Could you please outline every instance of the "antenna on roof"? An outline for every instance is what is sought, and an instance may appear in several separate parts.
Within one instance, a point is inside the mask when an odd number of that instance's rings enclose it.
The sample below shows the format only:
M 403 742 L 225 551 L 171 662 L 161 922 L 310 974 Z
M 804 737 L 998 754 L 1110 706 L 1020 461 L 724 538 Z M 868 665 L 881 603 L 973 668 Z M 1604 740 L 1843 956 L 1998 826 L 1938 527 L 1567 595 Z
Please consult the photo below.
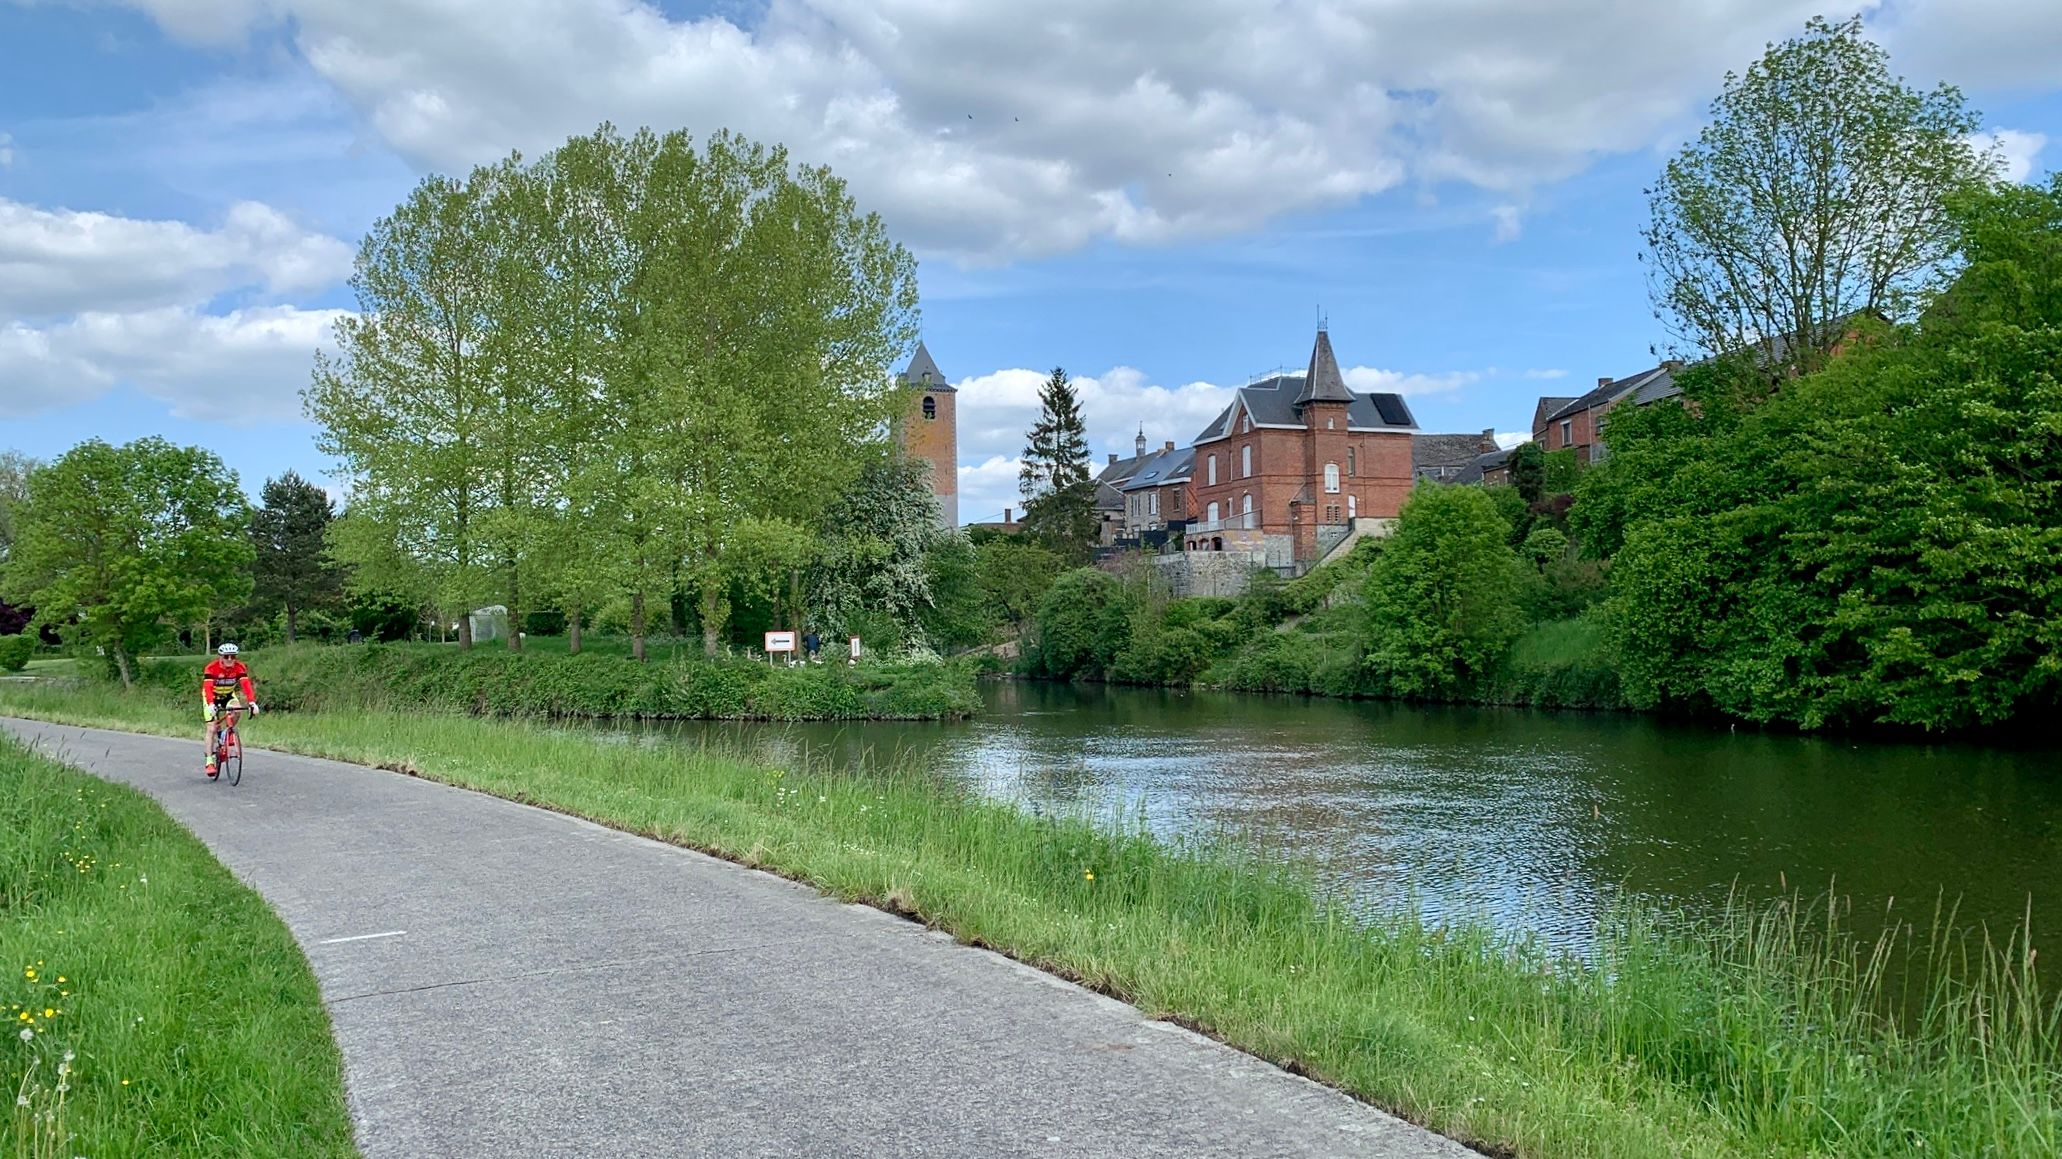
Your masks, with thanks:
M 1327 330 L 1327 317 L 1322 306 L 1320 304 L 1317 308 L 1317 329 L 1322 332 Z

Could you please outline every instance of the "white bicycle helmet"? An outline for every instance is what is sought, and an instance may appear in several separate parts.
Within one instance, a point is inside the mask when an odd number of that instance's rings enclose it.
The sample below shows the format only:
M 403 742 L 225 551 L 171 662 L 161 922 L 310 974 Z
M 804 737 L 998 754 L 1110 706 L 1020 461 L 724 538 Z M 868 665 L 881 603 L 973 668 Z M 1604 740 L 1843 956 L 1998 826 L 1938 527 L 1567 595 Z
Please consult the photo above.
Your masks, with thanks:
M 239 650 L 237 645 L 233 643 L 223 643 L 217 649 L 218 654 L 225 657 L 237 655 Z

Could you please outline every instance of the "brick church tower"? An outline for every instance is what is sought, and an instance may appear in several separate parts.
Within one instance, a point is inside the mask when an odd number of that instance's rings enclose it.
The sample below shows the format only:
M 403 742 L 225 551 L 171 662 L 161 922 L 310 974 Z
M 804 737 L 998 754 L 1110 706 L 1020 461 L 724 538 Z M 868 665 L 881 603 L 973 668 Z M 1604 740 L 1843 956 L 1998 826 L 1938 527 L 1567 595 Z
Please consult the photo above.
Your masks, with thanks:
M 910 392 L 909 410 L 898 425 L 898 438 L 906 454 L 929 465 L 932 490 L 940 508 L 941 524 L 948 529 L 958 527 L 957 482 L 956 392 L 921 341 L 906 369 L 899 376 L 900 383 Z

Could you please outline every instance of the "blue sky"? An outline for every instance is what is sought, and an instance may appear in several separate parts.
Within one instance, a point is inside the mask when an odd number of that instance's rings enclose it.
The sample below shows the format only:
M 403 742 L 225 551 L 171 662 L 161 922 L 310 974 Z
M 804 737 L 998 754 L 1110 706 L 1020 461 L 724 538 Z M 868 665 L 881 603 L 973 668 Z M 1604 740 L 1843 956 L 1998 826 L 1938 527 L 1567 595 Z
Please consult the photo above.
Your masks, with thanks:
M 614 0 L 0 0 L 0 446 L 47 457 L 88 436 L 120 441 L 151 433 L 216 448 L 252 490 L 269 474 L 327 471 L 296 400 L 311 355 L 352 300 L 344 281 L 358 235 L 423 175 L 550 144 L 598 122 L 744 131 L 832 165 L 920 256 L 926 341 L 961 387 L 962 517 L 987 518 L 1014 500 L 1015 463 L 1037 382 L 1057 364 L 1082 381 L 1097 456 L 1147 437 L 1186 441 L 1249 376 L 1305 360 L 1320 308 L 1357 387 L 1403 390 L 1426 431 L 1522 430 L 1537 398 L 1640 369 L 1666 335 L 1652 318 L 1636 253 L 1645 184 L 1696 124 L 1723 76 L 1824 8 L 1785 0 L 1719 0 L 1696 6 L 1484 0 L 1466 6 L 1404 0 L 958 3 L 930 0 L 808 0 L 652 7 Z M 1959 83 L 2027 176 L 2062 162 L 2062 7 L 2050 0 L 1909 0 L 1867 6 L 1868 26 L 1912 81 Z

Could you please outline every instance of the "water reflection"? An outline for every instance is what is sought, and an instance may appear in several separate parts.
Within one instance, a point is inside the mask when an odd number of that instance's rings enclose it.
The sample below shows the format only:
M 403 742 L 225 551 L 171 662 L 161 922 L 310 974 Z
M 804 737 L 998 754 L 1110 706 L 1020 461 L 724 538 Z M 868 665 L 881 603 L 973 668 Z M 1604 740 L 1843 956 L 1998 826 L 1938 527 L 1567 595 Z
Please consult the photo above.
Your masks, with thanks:
M 1369 910 L 1412 898 L 1434 919 L 1473 915 L 1575 947 L 1617 890 L 1701 914 L 1717 909 L 1732 889 L 1836 888 L 1853 897 L 1860 927 L 1870 928 L 1895 898 L 1895 913 L 1924 920 L 1941 894 L 1960 899 L 1962 918 L 2012 927 L 2034 898 L 2037 935 L 2062 877 L 2062 752 L 1803 738 L 1669 724 L 1651 719 L 1488 709 L 1447 709 L 1147 690 L 1006 684 L 986 688 L 991 711 L 970 723 L 771 726 L 680 724 L 641 729 L 640 742 L 701 744 L 789 764 L 826 759 L 846 768 L 904 763 L 1040 810 L 1135 815 L 1161 836 L 1226 835 L 1318 865 L 1327 886 Z

